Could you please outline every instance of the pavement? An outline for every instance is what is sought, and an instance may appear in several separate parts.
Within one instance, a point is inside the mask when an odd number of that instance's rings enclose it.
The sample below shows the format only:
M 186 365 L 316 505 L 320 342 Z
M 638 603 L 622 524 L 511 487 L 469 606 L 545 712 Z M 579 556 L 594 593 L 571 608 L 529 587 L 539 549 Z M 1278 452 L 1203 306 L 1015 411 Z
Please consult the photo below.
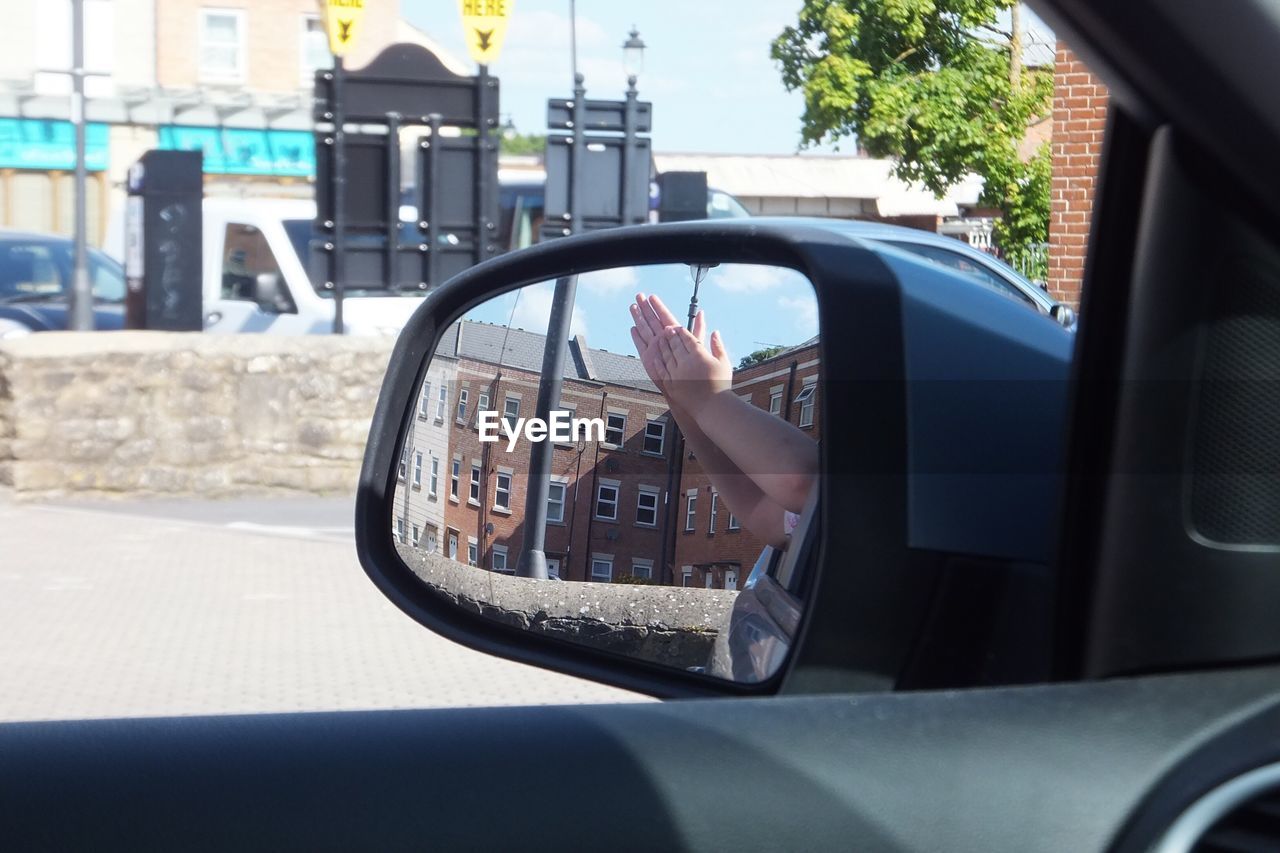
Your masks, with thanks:
M 393 608 L 365 576 L 354 553 L 349 502 L 323 500 L 42 504 L 0 501 L 0 721 L 343 710 L 650 701 L 647 697 L 479 653 L 438 636 Z

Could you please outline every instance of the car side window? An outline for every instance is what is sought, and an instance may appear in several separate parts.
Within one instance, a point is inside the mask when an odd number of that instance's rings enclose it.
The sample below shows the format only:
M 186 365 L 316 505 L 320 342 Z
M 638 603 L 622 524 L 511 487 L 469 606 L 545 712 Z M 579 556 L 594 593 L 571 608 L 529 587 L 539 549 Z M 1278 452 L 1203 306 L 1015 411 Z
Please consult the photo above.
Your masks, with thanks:
M 976 262 L 956 252 L 934 246 L 895 241 L 883 241 L 893 246 L 941 264 L 969 276 L 988 288 L 1007 296 L 1012 297 L 1032 307 L 1037 307 L 1035 302 L 1013 285 Z
M 90 271 L 93 295 L 97 299 L 110 302 L 123 302 L 126 294 L 126 285 L 123 272 L 120 267 L 101 257 L 90 254 Z
M 221 294 L 223 299 L 257 302 L 257 279 L 259 275 L 268 274 L 276 276 L 278 281 L 278 295 L 274 308 L 274 313 L 296 313 L 296 309 L 273 252 L 266 238 L 259 229 L 251 225 L 236 223 L 228 223 L 225 233 L 221 274 Z
M 53 254 L 49 247 L 37 244 L 14 244 L 0 247 L 0 297 L 58 295 L 62 293 L 64 283 Z

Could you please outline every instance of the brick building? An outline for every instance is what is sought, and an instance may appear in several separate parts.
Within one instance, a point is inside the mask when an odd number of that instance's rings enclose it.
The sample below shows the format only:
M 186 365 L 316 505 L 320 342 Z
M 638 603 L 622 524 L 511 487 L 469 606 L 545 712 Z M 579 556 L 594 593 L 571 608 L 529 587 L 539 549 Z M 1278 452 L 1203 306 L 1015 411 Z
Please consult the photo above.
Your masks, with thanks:
M 1101 155 L 1109 95 L 1106 88 L 1065 44 L 1058 42 L 1055 62 L 1053 111 L 1051 207 L 1049 237 L 1049 264 L 1048 287 L 1054 298 L 1078 306 L 1099 161 Z
M 567 580 L 613 581 L 628 575 L 660 582 L 658 568 L 665 531 L 662 511 L 668 487 L 669 413 L 662 396 L 648 380 L 638 359 L 589 348 L 581 336 L 570 341 L 559 407 L 573 417 L 602 419 L 607 424 L 603 442 L 579 437 L 578 441 L 554 445 L 545 548 L 550 573 Z M 449 329 L 436 352 L 456 359 L 456 376 L 446 392 L 436 389 L 434 406 L 445 406 L 451 430 L 442 487 L 446 531 L 439 550 L 447 556 L 495 571 L 514 573 L 523 545 L 530 444 L 522 439 L 510 453 L 505 442 L 480 442 L 478 412 L 492 410 L 504 418 L 531 417 L 536 406 L 545 335 L 465 320 Z
M 764 546 L 764 541 L 740 526 L 730 507 L 722 501 L 696 459 L 687 453 L 682 465 L 675 529 L 674 580 L 675 585 L 730 589 L 740 588 Z M 819 438 L 817 382 L 820 368 L 817 339 L 813 338 L 746 369 L 735 371 L 733 385 L 734 392 L 752 404 L 787 420 L 809 433 L 816 442 Z

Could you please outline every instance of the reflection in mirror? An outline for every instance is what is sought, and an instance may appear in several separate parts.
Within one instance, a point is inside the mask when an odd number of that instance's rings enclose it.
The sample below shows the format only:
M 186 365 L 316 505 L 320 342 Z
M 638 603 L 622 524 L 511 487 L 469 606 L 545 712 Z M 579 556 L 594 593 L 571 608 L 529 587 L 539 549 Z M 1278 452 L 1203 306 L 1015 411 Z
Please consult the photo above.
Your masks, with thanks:
M 691 266 L 676 264 L 611 269 L 534 284 L 487 301 L 448 328 L 428 365 L 404 431 L 391 531 L 404 562 L 433 590 L 461 608 L 510 625 L 655 663 L 751 683 L 768 678 L 782 665 L 798 622 L 805 550 L 817 495 L 820 394 L 817 305 L 810 282 L 790 269 L 751 265 Z

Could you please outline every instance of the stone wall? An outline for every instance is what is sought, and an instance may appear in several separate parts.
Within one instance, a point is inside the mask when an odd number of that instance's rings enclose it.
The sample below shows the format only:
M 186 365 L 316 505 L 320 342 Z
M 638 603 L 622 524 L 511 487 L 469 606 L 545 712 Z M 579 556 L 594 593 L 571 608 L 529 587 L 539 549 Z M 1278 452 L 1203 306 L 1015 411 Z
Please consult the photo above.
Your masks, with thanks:
M 401 557 L 430 590 L 465 611 L 505 624 L 679 669 L 707 666 L 718 634 L 727 629 L 738 592 L 732 591 L 650 585 L 534 580 L 492 572 L 463 564 L 439 555 L 400 546 Z
M 197 495 L 206 497 L 282 493 L 354 493 L 372 412 L 394 341 L 388 338 L 225 336 L 152 332 L 42 333 L 0 343 L 0 483 L 22 499 L 64 495 L 121 496 Z

